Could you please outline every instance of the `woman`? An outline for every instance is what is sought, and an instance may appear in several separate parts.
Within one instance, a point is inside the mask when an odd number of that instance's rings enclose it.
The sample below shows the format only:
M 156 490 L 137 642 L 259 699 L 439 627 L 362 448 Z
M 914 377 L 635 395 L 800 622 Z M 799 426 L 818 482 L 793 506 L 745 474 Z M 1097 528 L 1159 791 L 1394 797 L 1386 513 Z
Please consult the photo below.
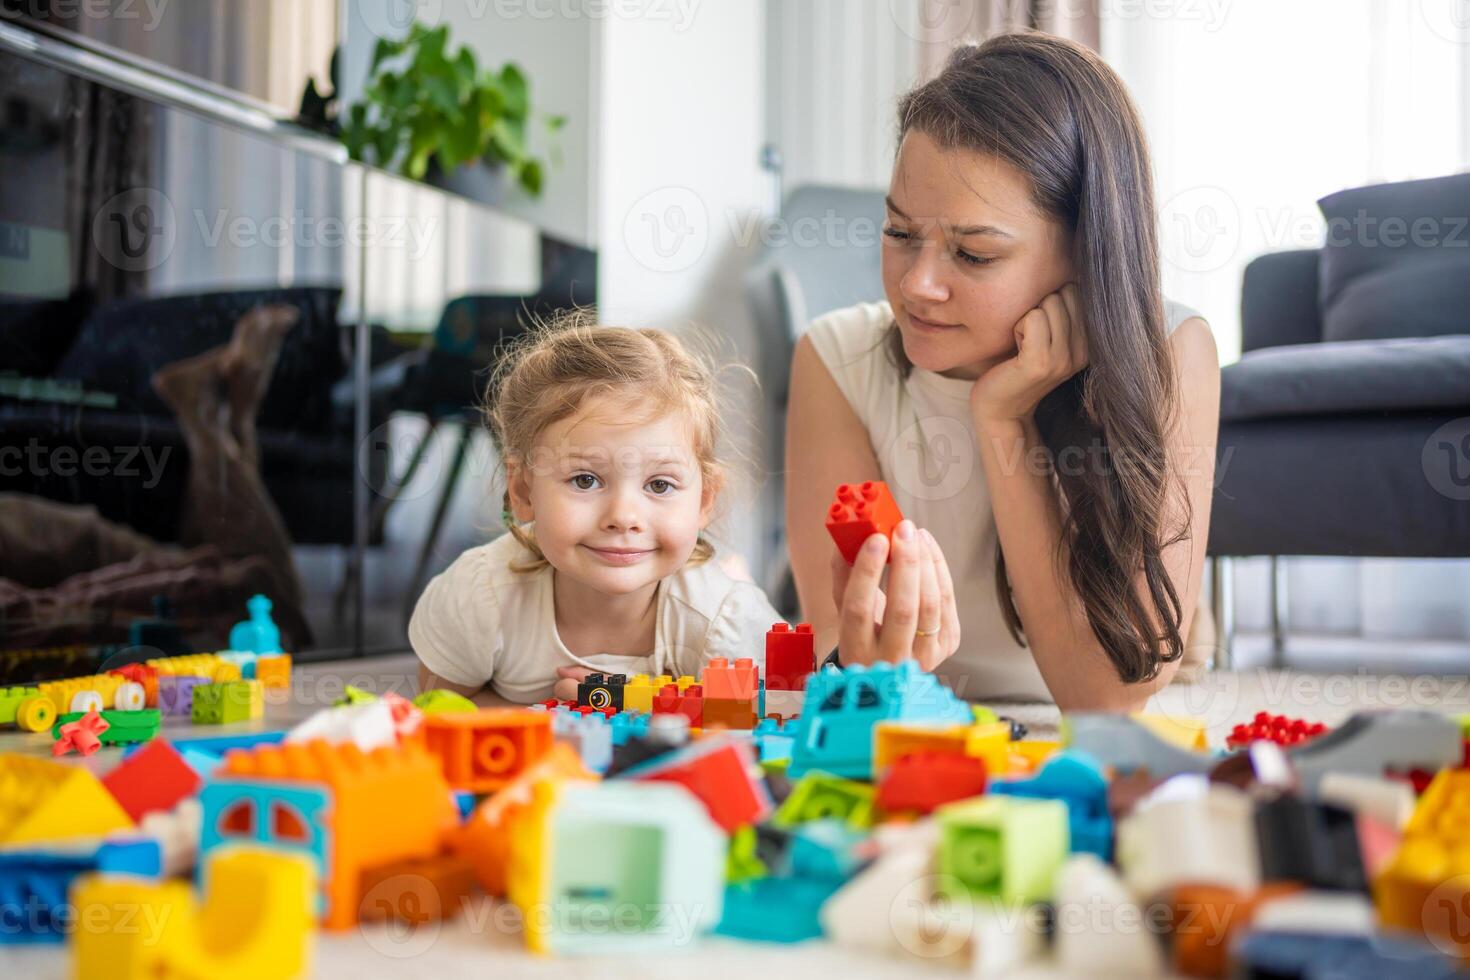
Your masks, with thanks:
M 1091 50 L 1054 36 L 1023 31 L 957 49 L 939 76 L 906 95 L 899 107 L 899 146 L 888 197 L 882 263 L 886 301 L 839 310 L 817 319 L 796 347 L 788 422 L 788 524 L 798 593 L 825 649 L 836 643 L 843 664 L 913 656 L 967 697 L 1053 700 L 1063 710 L 1136 710 L 1179 669 L 1196 616 L 1208 526 L 1219 399 L 1219 359 L 1205 320 L 1161 296 L 1150 165 L 1141 122 L 1120 80 Z M 835 484 L 885 479 L 908 518 L 890 546 L 878 540 L 848 569 L 825 534 L 822 519 Z M 878 583 L 890 556 L 886 593 Z

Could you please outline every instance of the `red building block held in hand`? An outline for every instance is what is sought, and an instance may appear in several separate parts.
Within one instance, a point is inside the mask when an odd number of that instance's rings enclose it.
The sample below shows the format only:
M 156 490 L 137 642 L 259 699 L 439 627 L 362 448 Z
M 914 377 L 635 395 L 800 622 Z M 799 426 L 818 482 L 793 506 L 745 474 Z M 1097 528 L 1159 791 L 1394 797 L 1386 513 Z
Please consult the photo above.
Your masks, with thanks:
M 842 484 L 837 488 L 835 498 L 828 512 L 826 526 L 843 557 L 849 564 L 853 563 L 864 541 L 875 532 L 890 536 L 904 517 L 886 485 L 883 481 L 869 481 L 861 484 Z

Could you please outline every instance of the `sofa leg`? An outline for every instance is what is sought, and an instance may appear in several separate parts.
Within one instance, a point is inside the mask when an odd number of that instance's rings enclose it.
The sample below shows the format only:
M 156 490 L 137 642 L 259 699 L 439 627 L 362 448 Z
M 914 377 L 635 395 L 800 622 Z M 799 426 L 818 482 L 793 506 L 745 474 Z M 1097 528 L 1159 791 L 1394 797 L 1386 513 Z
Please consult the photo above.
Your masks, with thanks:
M 1285 656 L 1288 622 L 1288 594 L 1287 571 L 1284 559 L 1273 555 L 1270 559 L 1270 610 L 1272 645 L 1272 666 L 1279 669 L 1285 666 Z
M 1213 556 L 1211 560 L 1211 590 L 1212 612 L 1216 622 L 1216 648 L 1212 667 L 1216 670 L 1229 670 L 1233 668 L 1233 646 L 1234 634 L 1232 572 L 1230 559 L 1225 556 Z

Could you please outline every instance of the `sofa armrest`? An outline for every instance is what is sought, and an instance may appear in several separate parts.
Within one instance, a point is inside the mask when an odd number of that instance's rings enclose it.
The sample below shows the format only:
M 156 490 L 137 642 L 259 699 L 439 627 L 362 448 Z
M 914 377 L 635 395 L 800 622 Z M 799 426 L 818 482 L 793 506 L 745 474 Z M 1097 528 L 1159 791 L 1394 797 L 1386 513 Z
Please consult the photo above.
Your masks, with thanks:
M 1252 260 L 1244 270 L 1242 289 L 1242 351 L 1248 351 L 1277 346 L 1321 342 L 1322 326 L 1319 302 L 1319 268 L 1320 248 L 1269 253 Z

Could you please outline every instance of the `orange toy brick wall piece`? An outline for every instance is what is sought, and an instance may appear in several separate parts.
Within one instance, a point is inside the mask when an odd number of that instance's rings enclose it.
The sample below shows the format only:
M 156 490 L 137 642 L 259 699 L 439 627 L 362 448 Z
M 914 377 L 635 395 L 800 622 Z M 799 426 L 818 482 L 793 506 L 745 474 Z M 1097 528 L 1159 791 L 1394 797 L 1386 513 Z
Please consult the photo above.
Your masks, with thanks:
M 275 782 L 322 784 L 332 790 L 330 861 L 324 886 L 329 908 L 321 925 L 334 929 L 348 928 L 357 923 L 362 897 L 363 874 L 366 869 L 396 861 L 430 857 L 440 852 L 442 844 L 457 825 L 457 812 L 437 759 L 412 742 L 365 753 L 352 742 L 338 745 L 320 741 L 265 746 L 226 754 L 221 775 Z
M 814 633 L 810 623 L 798 623 L 794 629 L 784 621 L 773 625 L 766 635 L 765 656 L 766 691 L 796 691 L 805 689 L 807 677 L 815 671 Z
M 850 564 L 854 562 L 864 541 L 875 532 L 890 536 L 904 518 L 885 482 L 869 481 L 861 484 L 843 484 L 838 486 L 833 504 L 829 507 L 826 526 L 843 557 Z
M 553 741 L 550 712 L 535 712 L 518 708 L 490 708 L 470 713 L 452 713 L 426 716 L 421 727 L 425 748 L 440 760 L 444 776 L 454 789 L 483 793 L 498 790 L 547 753 Z
M 502 897 L 506 894 L 506 871 L 510 858 L 512 839 L 517 832 L 518 821 L 526 815 L 532 801 L 533 787 L 537 782 L 590 781 L 596 778 L 582 763 L 575 749 L 565 743 L 554 743 L 548 753 L 493 795 L 485 799 L 451 838 L 451 850 L 469 861 L 483 890 L 491 896 Z

